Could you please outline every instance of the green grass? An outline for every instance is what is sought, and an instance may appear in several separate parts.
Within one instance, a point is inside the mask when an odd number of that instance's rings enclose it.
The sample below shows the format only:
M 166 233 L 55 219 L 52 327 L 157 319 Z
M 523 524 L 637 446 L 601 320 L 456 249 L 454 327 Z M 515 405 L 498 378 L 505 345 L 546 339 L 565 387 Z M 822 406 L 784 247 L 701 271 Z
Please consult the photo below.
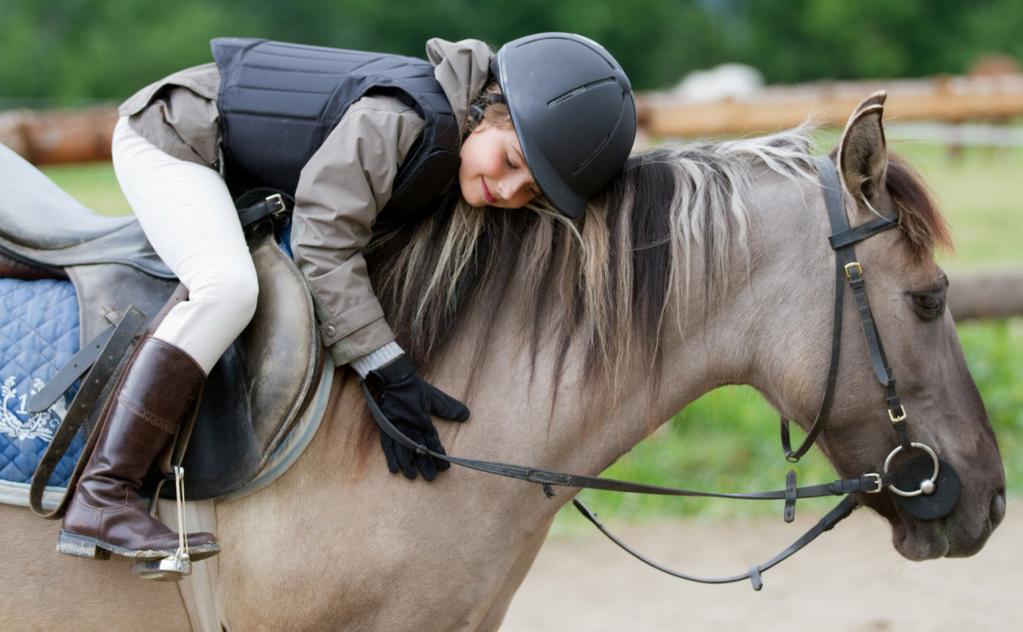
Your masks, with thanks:
M 92 210 L 105 215 L 124 215 L 132 213 L 130 207 L 120 190 L 111 163 L 85 163 L 80 164 L 48 166 L 42 171 L 59 186 L 67 191 L 80 202 Z
M 751 388 L 728 387 L 704 395 L 606 471 L 607 476 L 657 484 L 725 491 L 737 491 L 780 488 L 790 466 L 780 455 L 776 414 Z M 955 234 L 957 253 L 940 255 L 941 263 L 951 269 L 1023 264 L 1020 237 L 1023 231 L 1023 151 L 969 149 L 953 159 L 939 146 L 893 140 L 891 147 L 909 158 L 929 181 Z M 1006 468 L 1010 493 L 1023 494 L 1023 364 L 1018 355 L 1023 346 L 1023 319 L 961 324 L 959 331 L 970 369 L 978 384 L 999 439 Z M 685 515 L 712 518 L 781 514 L 779 503 L 670 498 L 585 491 L 582 497 L 602 516 L 616 520 Z M 49 167 L 44 172 L 86 205 L 106 214 L 129 213 L 109 164 Z M 829 481 L 835 473 L 816 449 L 795 467 L 801 483 Z M 575 532 L 584 521 L 568 506 L 556 522 L 555 533 Z M 836 501 L 831 499 L 801 501 L 798 511 L 820 514 Z

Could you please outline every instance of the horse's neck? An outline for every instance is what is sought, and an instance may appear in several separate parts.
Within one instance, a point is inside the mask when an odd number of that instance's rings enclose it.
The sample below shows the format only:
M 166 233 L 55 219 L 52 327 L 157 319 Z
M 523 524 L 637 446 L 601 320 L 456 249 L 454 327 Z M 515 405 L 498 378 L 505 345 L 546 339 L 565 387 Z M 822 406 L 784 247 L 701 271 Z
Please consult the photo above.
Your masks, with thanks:
M 686 299 L 685 325 L 681 332 L 670 308 L 662 339 L 663 369 L 659 385 L 651 389 L 648 358 L 639 358 L 616 392 L 598 390 L 592 406 L 583 405 L 594 393 L 579 375 L 580 351 L 572 347 L 564 375 L 554 376 L 555 354 L 542 352 L 536 363 L 536 375 L 530 380 L 527 353 L 510 353 L 522 348 L 520 331 L 512 322 L 500 329 L 494 348 L 507 350 L 506 360 L 492 362 L 473 403 L 502 436 L 500 456 L 581 473 L 595 473 L 603 470 L 685 406 L 718 385 L 750 383 L 768 392 L 785 392 L 787 385 L 774 389 L 787 373 L 770 359 L 781 351 L 775 347 L 794 338 L 785 331 L 810 317 L 821 325 L 822 332 L 805 332 L 807 341 L 821 339 L 830 323 L 830 266 L 826 216 L 813 211 L 820 201 L 820 191 L 812 180 L 793 180 L 765 170 L 758 177 L 750 210 L 747 248 L 731 268 L 725 296 L 713 299 L 702 282 L 694 282 Z M 690 257 L 692 278 L 703 279 L 703 257 Z M 560 379 L 560 387 L 552 413 L 552 382 Z M 807 389 L 818 388 L 813 380 L 803 380 Z M 601 416 L 589 416 L 592 410 L 605 411 Z
M 507 317 L 493 329 L 487 361 L 481 371 L 473 376 L 476 385 L 470 402 L 472 417 L 466 426 L 455 431 L 449 450 L 463 456 L 486 458 L 594 475 L 618 459 L 683 407 L 716 386 L 741 380 L 748 358 L 749 327 L 745 324 L 750 307 L 743 299 L 722 310 L 702 310 L 707 300 L 702 283 L 694 283 L 694 294 L 687 298 L 697 307 L 688 310 L 684 333 L 673 322 L 667 325 L 661 342 L 664 362 L 660 385 L 650 385 L 649 358 L 637 358 L 615 390 L 594 387 L 582 374 L 582 345 L 572 344 L 558 374 L 557 344 L 541 344 L 538 357 L 532 363 L 518 323 Z M 474 343 L 456 344 L 434 377 L 444 384 L 464 384 L 470 379 L 466 368 L 475 351 Z M 748 291 L 744 282 L 732 283 L 733 292 Z
M 496 340 L 494 357 L 484 367 L 470 402 L 472 417 L 466 426 L 455 433 L 449 450 L 464 456 L 479 457 L 588 474 L 598 473 L 636 444 L 676 411 L 710 387 L 708 364 L 714 352 L 698 335 L 679 349 L 687 362 L 670 367 L 671 382 L 663 384 L 656 400 L 652 402 L 645 373 L 638 369 L 631 372 L 620 386 L 617 395 L 606 390 L 589 388 L 579 369 L 581 365 L 573 348 L 559 375 L 555 375 L 556 357 L 542 350 L 531 378 L 528 354 Z M 460 383 L 453 374 L 442 371 L 438 374 L 446 382 Z M 558 384 L 556 396 L 552 386 Z

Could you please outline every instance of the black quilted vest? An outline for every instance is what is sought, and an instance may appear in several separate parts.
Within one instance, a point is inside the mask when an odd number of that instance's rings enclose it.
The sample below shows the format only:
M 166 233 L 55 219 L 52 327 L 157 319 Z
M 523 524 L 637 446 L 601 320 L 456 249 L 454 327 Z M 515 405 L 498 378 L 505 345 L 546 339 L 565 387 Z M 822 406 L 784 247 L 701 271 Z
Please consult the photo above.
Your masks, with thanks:
M 377 218 L 387 221 L 405 221 L 437 209 L 454 186 L 459 164 L 459 136 L 456 118 L 429 62 L 411 57 L 242 38 L 217 38 L 210 45 L 221 75 L 218 104 L 223 135 L 226 182 L 235 193 L 254 187 L 273 187 L 294 195 L 302 168 L 325 140 L 351 104 L 367 94 L 394 96 L 414 109 L 427 123 L 403 162 L 392 187 L 390 200 Z

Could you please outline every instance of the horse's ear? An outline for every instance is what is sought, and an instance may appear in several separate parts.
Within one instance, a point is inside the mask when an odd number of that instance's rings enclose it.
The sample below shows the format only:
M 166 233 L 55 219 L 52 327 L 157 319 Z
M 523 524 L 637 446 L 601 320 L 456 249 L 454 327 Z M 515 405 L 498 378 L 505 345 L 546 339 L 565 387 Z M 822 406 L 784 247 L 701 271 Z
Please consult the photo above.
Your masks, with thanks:
M 887 96 L 886 91 L 882 91 L 878 91 L 872 94 L 861 102 L 854 110 L 854 114 L 859 112 L 867 107 L 876 105 L 883 106 Z
M 885 92 L 877 92 L 860 103 L 851 116 L 840 141 L 838 152 L 838 168 L 847 191 L 859 202 L 865 201 L 873 206 L 878 201 L 878 197 L 884 189 L 884 182 L 888 159 L 885 136 L 882 124 L 883 106 L 886 96 Z

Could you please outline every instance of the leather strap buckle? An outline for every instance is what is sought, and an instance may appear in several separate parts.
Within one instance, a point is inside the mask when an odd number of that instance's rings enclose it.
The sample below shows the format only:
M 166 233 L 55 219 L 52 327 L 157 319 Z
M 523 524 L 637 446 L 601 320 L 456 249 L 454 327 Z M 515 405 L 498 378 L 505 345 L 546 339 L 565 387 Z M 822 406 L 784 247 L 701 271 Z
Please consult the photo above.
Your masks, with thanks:
M 270 214 L 276 217 L 287 211 L 287 208 L 282 195 L 280 193 L 276 193 L 264 198 L 269 208 Z
M 843 268 L 845 276 L 848 281 L 852 281 L 856 279 L 862 278 L 863 274 L 862 266 L 858 261 L 854 261 L 846 264 Z
M 888 409 L 889 418 L 894 425 L 905 420 L 907 415 L 904 405 L 900 404 L 897 407 Z
M 875 482 L 876 486 L 874 489 L 863 490 L 864 493 L 880 493 L 884 487 L 882 475 L 878 473 L 867 473 L 863 475 L 863 478 L 873 478 Z
M 279 228 L 283 219 L 289 215 L 289 202 L 293 200 L 281 192 L 275 192 L 271 189 L 263 188 L 251 190 L 241 195 L 235 202 L 238 208 L 239 220 L 248 237 L 254 231 L 268 229 L 267 223 L 263 221 L 269 219 L 270 229 Z M 263 195 L 269 191 L 270 195 Z

